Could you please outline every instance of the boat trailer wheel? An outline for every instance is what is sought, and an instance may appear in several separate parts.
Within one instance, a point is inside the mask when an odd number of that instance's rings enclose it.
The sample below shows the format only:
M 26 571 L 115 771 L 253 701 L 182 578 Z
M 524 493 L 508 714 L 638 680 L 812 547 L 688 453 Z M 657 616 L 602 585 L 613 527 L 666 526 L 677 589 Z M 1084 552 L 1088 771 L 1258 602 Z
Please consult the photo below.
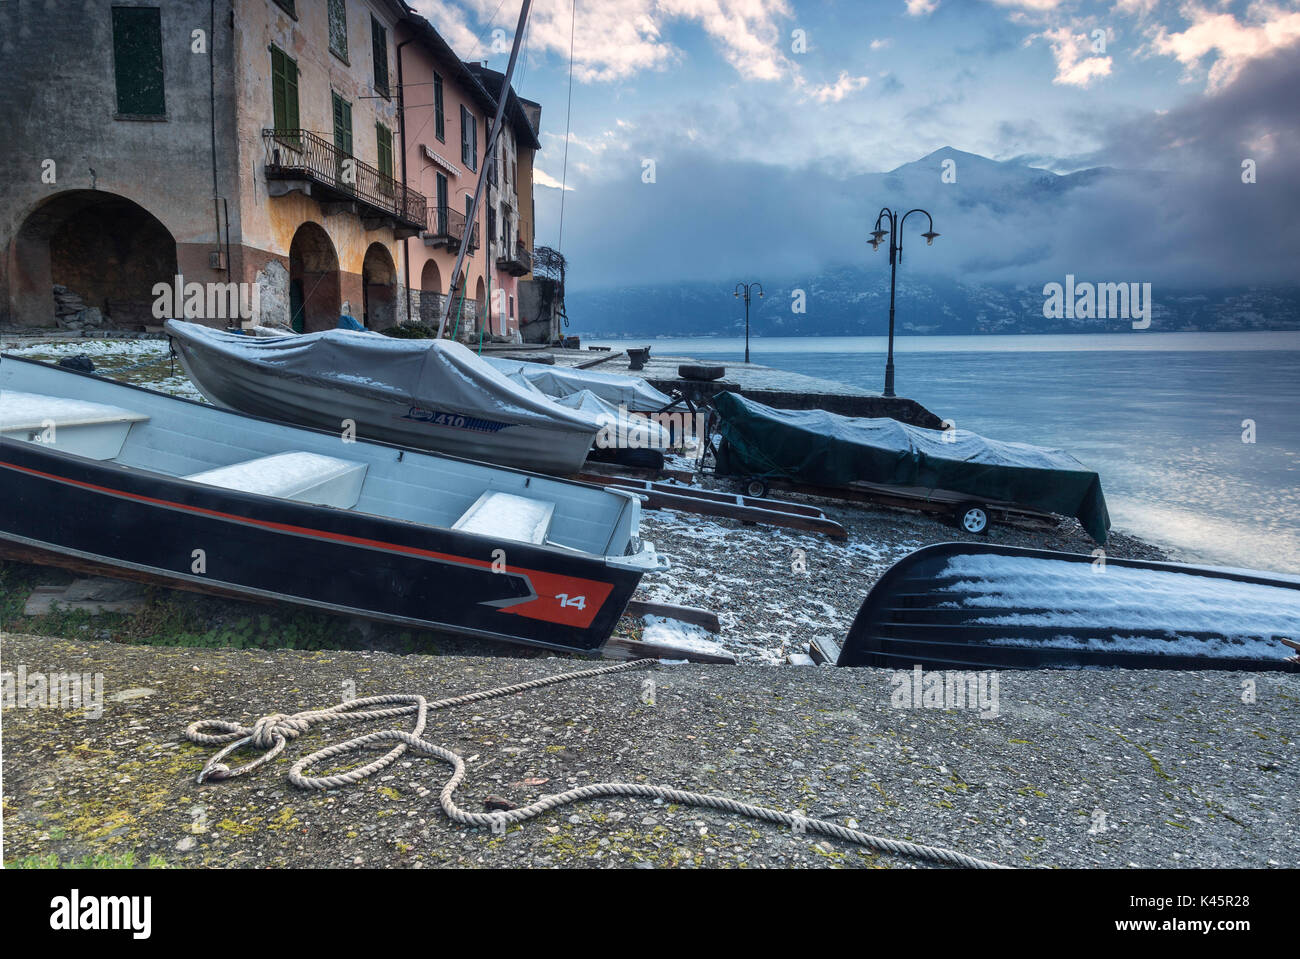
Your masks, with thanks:
M 769 490 L 768 485 L 764 480 L 757 478 L 751 478 L 745 484 L 745 494 L 754 498 L 762 498 L 766 497 Z
M 968 503 L 963 505 L 956 511 L 956 516 L 959 526 L 967 532 L 974 534 L 982 534 L 987 532 L 989 521 L 987 509 L 980 504 Z

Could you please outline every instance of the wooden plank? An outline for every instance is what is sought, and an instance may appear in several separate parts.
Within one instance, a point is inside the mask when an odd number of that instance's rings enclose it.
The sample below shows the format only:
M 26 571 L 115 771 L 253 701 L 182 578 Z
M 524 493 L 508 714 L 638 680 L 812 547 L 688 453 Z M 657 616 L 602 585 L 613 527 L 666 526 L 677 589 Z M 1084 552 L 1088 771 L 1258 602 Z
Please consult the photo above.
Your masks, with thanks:
M 627 605 L 625 613 L 632 616 L 655 615 L 699 626 L 713 633 L 720 633 L 721 629 L 717 614 L 711 611 L 695 607 L 632 600 Z
M 610 483 L 613 488 L 641 494 L 647 497 L 646 508 L 653 509 L 666 508 L 695 513 L 820 533 L 836 539 L 848 539 L 847 531 L 838 523 L 823 517 L 814 517 L 801 513 L 792 513 L 772 508 L 763 508 L 694 497 L 677 492 L 667 492 L 655 487 L 648 488 Z
M 575 369 L 587 369 L 599 365 L 617 357 L 625 356 L 625 351 L 619 351 L 615 352 L 611 351 L 592 359 L 586 360 L 575 365 Z
M 814 637 L 810 640 L 809 649 L 809 654 L 815 663 L 819 665 L 828 664 L 835 665 L 839 659 L 840 649 L 837 643 L 825 637 Z
M 647 658 L 685 660 L 693 663 L 735 665 L 737 661 L 735 656 L 729 652 L 707 653 L 693 649 L 658 643 L 651 643 L 620 637 L 615 637 L 608 640 L 600 652 L 605 659 L 626 660 Z

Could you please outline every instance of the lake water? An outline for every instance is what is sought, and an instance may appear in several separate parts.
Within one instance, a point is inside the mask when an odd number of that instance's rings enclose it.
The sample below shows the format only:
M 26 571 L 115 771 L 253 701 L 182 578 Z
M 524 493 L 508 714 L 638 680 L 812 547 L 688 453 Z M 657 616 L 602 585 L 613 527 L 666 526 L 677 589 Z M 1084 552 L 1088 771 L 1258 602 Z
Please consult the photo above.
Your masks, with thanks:
M 956 426 L 995 438 L 1063 448 L 1100 473 L 1114 527 L 1171 548 L 1179 559 L 1300 573 L 1300 332 L 904 337 L 895 340 L 896 392 L 919 402 Z M 752 362 L 876 390 L 882 387 L 886 342 L 883 337 L 750 339 Z M 655 353 L 737 362 L 743 358 L 743 338 L 649 339 Z M 1243 442 L 1247 419 L 1254 424 L 1254 443 Z

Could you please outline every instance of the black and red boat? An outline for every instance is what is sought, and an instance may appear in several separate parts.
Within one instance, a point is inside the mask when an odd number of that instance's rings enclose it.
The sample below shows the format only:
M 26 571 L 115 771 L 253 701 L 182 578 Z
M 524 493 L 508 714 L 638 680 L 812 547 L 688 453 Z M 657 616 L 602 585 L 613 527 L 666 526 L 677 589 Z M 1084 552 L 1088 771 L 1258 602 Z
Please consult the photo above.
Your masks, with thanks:
M 290 426 L 7 355 L 0 362 L 0 553 L 13 558 L 223 595 L 281 601 L 398 624 L 570 651 L 594 652 L 604 644 L 643 574 L 667 564 L 638 535 L 640 500 L 625 492 L 352 438 L 345 421 L 337 434 Z

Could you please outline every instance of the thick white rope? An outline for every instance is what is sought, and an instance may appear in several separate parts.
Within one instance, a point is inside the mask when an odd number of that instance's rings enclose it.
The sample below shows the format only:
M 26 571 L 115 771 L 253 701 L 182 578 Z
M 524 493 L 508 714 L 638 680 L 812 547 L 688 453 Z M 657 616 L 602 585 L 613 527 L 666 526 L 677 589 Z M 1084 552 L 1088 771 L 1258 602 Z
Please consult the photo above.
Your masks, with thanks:
M 198 721 L 187 728 L 184 735 L 193 743 L 224 746 L 199 773 L 198 781 L 226 779 L 244 775 L 278 756 L 288 743 L 318 723 L 343 718 L 355 720 L 390 718 L 414 713 L 416 718 L 412 731 L 392 729 L 378 731 L 321 749 L 293 763 L 288 779 L 300 789 L 325 789 L 355 784 L 390 765 L 409 749 L 447 762 L 454 770 L 438 796 L 442 809 L 451 820 L 462 825 L 485 826 L 497 831 L 566 805 L 600 797 L 632 796 L 713 809 L 786 826 L 797 832 L 813 832 L 891 854 L 968 868 L 997 869 L 1006 867 L 952 850 L 875 836 L 845 826 L 730 799 L 666 787 L 629 783 L 595 783 L 548 796 L 528 805 L 491 813 L 472 813 L 459 808 L 451 797 L 467 775 L 464 761 L 456 752 L 421 738 L 429 712 L 499 698 L 568 681 L 645 668 L 657 661 L 645 659 L 552 676 L 432 702 L 419 695 L 391 694 L 352 700 L 327 709 L 264 716 L 251 727 L 218 720 Z M 374 762 L 333 775 L 316 777 L 305 775 L 304 770 L 320 762 L 390 741 L 397 744 Z M 221 760 L 247 744 L 265 751 L 260 757 L 231 770 Z

